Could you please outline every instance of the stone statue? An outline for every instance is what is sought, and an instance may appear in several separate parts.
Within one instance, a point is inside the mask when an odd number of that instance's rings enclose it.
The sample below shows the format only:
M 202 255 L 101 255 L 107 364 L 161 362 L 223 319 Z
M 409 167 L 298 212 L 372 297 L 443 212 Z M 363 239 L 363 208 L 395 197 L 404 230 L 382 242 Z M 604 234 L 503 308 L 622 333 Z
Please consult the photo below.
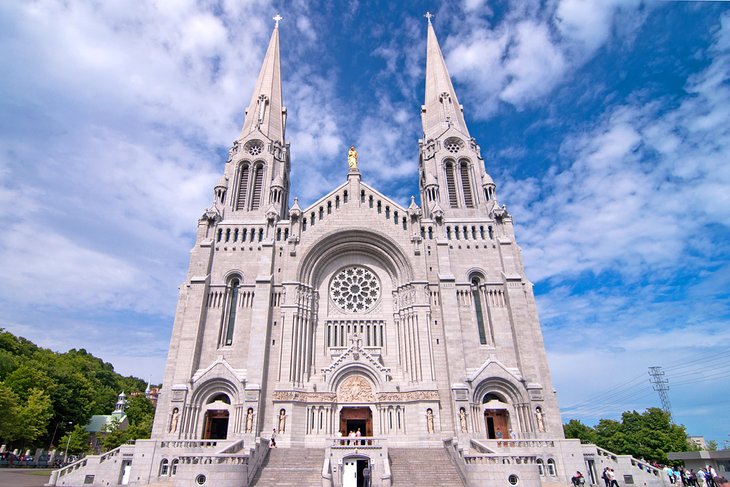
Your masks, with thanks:
M 466 414 L 464 408 L 461 408 L 459 412 L 459 416 L 460 428 L 462 433 L 467 433 L 467 427 Z
M 351 146 L 348 153 L 348 165 L 350 170 L 354 170 L 358 169 L 358 152 L 356 151 L 354 146 Z
M 251 433 L 253 428 L 253 409 L 249 408 L 247 413 L 246 420 L 246 433 Z
M 179 411 L 178 408 L 174 408 L 172 412 L 169 431 L 171 433 L 176 433 L 177 431 L 179 415 Z
M 541 432 L 546 432 L 545 427 L 543 413 L 539 405 L 536 409 L 535 413 L 538 431 Z
M 433 413 L 432 409 L 428 408 L 426 413 L 427 419 L 427 430 L 430 434 L 434 433 L 434 420 Z
M 285 432 L 286 424 L 286 412 L 283 408 L 280 412 L 279 416 L 278 429 L 280 434 Z

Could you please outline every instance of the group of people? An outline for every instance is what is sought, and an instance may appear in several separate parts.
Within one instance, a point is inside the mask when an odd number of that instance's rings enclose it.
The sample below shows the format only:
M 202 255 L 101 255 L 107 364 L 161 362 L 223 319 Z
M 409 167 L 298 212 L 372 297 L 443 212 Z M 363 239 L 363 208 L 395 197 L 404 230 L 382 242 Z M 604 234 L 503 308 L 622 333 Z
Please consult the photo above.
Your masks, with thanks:
M 672 484 L 681 485 L 684 487 L 719 487 L 723 480 L 718 475 L 714 467 L 708 465 L 695 472 L 694 469 L 687 469 L 683 467 L 674 467 L 666 466 L 663 470 Z
M 602 475 L 602 479 L 604 480 L 606 487 L 619 487 L 618 481 L 616 480 L 616 476 L 613 468 L 605 467 Z

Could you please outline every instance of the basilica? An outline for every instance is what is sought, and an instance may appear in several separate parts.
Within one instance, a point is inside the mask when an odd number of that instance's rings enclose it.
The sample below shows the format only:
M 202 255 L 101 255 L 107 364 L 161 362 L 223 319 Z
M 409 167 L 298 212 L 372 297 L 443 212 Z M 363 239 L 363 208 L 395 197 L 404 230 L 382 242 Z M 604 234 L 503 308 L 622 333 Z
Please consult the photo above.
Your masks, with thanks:
M 405 207 L 362 180 L 356 147 L 343 148 L 342 183 L 305 208 L 290 193 L 292 161 L 286 135 L 287 114 L 280 72 L 278 15 L 239 137 L 233 142 L 209 207 L 199 219 L 188 272 L 180 290 L 163 384 L 157 406 L 152 437 L 81 461 L 52 473 L 50 485 L 140 485 L 209 486 L 291 485 L 293 474 L 299 485 L 351 487 L 412 485 L 511 486 L 566 485 L 579 470 L 589 484 L 602 484 L 601 473 L 608 466 L 623 484 L 661 485 L 661 475 L 636 460 L 564 438 L 556 394 L 552 384 L 532 286 L 525 273 L 510 214 L 500 200 L 477 141 L 472 137 L 428 15 L 424 104 L 420 108 L 423 134 L 416 134 L 420 196 Z

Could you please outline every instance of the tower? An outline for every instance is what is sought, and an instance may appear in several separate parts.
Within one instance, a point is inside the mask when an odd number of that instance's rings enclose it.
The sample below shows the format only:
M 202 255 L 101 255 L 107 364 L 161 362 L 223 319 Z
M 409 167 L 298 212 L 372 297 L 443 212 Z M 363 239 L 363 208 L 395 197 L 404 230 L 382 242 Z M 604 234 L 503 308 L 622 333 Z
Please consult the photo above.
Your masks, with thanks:
M 429 14 L 427 30 L 427 56 L 424 104 L 421 108 L 423 139 L 419 140 L 420 152 L 419 162 L 421 201 L 429 216 L 443 212 L 452 216 L 476 217 L 491 209 L 495 198 L 495 185 L 485 169 L 479 146 L 470 134 L 465 120 L 463 107 L 459 102 L 450 77 Z

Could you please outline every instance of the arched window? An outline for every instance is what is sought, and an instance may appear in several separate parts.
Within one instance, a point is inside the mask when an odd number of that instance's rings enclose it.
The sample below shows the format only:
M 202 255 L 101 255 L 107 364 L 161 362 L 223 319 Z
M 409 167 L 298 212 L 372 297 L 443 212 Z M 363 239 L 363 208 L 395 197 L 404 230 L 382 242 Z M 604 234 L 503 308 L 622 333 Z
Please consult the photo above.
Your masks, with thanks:
M 260 164 L 256 166 L 254 176 L 252 196 L 251 210 L 257 210 L 260 205 L 263 182 L 263 172 L 264 170 L 263 165 Z
M 242 210 L 246 208 L 246 201 L 248 189 L 249 179 L 249 169 L 250 169 L 248 164 L 245 164 L 240 167 L 239 171 L 239 175 L 238 192 L 236 203 L 236 210 Z
M 225 322 L 225 331 L 223 345 L 232 345 L 235 324 L 238 296 L 240 282 L 238 278 L 234 278 L 230 280 L 227 291 L 228 291 L 228 295 L 227 318 Z
M 170 474 L 171 476 L 175 476 L 177 471 L 177 467 L 179 463 L 179 459 L 176 458 L 172 460 L 171 466 L 171 470 Z
M 448 197 L 450 207 L 454 208 L 458 208 L 458 199 L 456 191 L 456 187 L 454 171 L 454 166 L 452 162 L 447 162 L 445 165 L 446 178 Z
M 481 298 L 480 281 L 479 277 L 473 277 L 471 290 L 472 292 L 472 300 L 474 303 L 480 344 L 487 345 L 486 324 L 484 304 Z
M 547 474 L 551 476 L 556 476 L 556 471 L 555 460 L 551 458 L 547 460 Z
M 163 459 L 160 464 L 159 476 L 166 476 L 168 475 L 169 467 L 169 463 L 168 459 Z
M 474 206 L 470 181 L 469 169 L 469 165 L 467 161 L 461 161 L 460 168 L 460 172 L 462 188 L 463 193 L 464 197 L 465 206 L 468 208 L 473 208 Z
M 538 467 L 539 474 L 540 476 L 544 476 L 545 474 L 544 461 L 540 458 L 539 457 L 536 461 L 536 463 Z

